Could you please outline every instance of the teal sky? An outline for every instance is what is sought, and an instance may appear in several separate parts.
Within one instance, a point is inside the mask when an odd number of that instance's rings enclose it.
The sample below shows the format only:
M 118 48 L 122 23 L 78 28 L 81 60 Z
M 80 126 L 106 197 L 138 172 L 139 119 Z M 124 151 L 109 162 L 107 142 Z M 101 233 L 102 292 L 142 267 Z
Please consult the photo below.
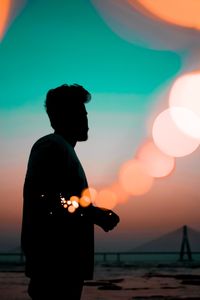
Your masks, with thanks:
M 31 102 L 45 94 L 48 89 L 64 83 L 81 83 L 93 93 L 125 93 L 138 94 L 147 96 L 177 74 L 181 67 L 181 60 L 178 53 L 166 51 L 156 51 L 130 44 L 113 33 L 107 26 L 89 1 L 77 0 L 50 0 L 35 0 L 29 2 L 10 27 L 0 46 L 0 79 L 1 85 L 0 94 L 1 108 L 13 108 Z M 143 97 L 144 101 L 149 101 L 148 97 Z M 113 101 L 113 110 L 115 110 L 115 101 Z

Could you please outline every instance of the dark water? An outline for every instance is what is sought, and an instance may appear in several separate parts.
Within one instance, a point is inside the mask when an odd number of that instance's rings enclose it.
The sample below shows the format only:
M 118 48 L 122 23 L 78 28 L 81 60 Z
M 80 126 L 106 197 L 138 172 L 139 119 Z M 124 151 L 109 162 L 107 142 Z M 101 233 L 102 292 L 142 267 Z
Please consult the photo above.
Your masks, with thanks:
M 95 262 L 98 263 L 114 263 L 135 264 L 139 266 L 142 265 L 140 266 L 147 264 L 176 264 L 181 264 L 180 260 L 179 259 L 179 254 L 167 254 L 169 253 L 163 254 L 153 254 L 155 253 L 149 254 L 125 254 L 121 253 L 119 254 L 105 254 L 107 255 L 100 254 L 95 256 Z M 193 254 L 192 257 L 192 262 L 188 262 L 188 258 L 185 254 L 184 259 L 183 263 L 200 264 L 200 254 Z
M 193 254 L 192 257 L 192 262 L 189 262 L 186 255 L 185 255 L 183 263 L 179 261 L 179 254 L 167 254 L 169 253 L 161 254 L 153 254 L 155 253 L 149 254 L 138 254 L 128 253 L 130 254 L 124 253 L 97 253 L 99 254 L 95 254 L 95 263 L 98 264 L 132 264 L 140 266 L 148 265 L 169 264 L 169 265 L 174 264 L 181 264 L 187 263 L 195 265 L 200 265 L 200 254 Z M 12 266 L 19 265 L 23 265 L 24 263 L 24 257 L 19 254 L 0 254 L 0 267 L 3 266 L 8 265 Z

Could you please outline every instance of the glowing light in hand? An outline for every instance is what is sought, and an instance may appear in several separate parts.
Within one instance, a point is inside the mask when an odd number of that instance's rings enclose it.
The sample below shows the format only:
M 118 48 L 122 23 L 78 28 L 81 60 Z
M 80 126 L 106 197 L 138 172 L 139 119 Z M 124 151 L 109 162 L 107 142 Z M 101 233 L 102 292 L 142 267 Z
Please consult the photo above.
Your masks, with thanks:
M 74 213 L 76 209 L 73 205 L 70 205 L 68 208 L 68 212 L 70 213 Z
M 71 204 L 73 205 L 76 210 L 79 206 L 79 197 L 75 196 L 71 196 L 73 197 L 70 197 Z
M 67 202 L 64 197 L 59 198 L 61 199 L 61 204 L 65 204 Z
M 91 199 L 90 198 L 86 196 L 82 196 L 79 201 L 80 206 L 85 207 L 89 206 L 91 203 Z
M 82 196 L 86 196 L 86 197 L 90 198 L 91 203 L 95 203 L 95 200 L 97 196 L 97 192 L 96 189 L 95 189 L 91 187 L 90 187 L 86 189 L 82 192 Z
M 68 210 L 68 212 L 72 213 L 76 211 L 76 210 L 79 206 L 79 198 L 76 196 L 74 196 L 70 197 L 70 200 L 66 200 L 62 195 L 61 193 L 60 196 L 60 202 L 63 207 Z

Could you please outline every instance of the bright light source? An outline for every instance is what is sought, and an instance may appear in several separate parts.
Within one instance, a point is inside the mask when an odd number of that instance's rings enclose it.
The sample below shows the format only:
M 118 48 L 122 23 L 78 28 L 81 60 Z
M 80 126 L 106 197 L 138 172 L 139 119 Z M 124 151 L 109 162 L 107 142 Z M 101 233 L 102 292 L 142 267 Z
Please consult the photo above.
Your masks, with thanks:
M 173 119 L 176 124 L 183 132 L 192 137 L 200 140 L 200 72 L 191 72 L 193 73 L 186 74 L 178 78 L 174 83 L 171 89 L 169 99 L 169 104 L 171 108 L 175 107 L 182 108 L 182 113 L 178 114 L 177 111 L 174 115 L 172 110 L 172 115 Z
M 158 115 L 154 122 L 152 132 L 153 139 L 156 145 L 161 151 L 170 156 L 175 157 L 180 157 L 188 155 L 195 151 L 199 147 L 199 142 L 185 134 L 178 128 L 174 121 L 172 117 L 176 115 L 180 118 L 181 110 L 176 108 L 172 108 L 164 111 Z

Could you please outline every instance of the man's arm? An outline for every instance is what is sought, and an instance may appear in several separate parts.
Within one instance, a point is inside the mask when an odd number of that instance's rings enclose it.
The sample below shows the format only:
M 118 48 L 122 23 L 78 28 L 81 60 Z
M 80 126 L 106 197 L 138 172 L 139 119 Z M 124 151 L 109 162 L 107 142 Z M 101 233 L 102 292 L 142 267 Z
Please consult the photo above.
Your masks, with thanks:
M 91 216 L 93 220 L 93 223 L 99 226 L 105 231 L 107 232 L 111 230 L 119 223 L 120 219 L 118 215 L 111 210 L 109 209 L 101 208 L 93 206 L 90 207 L 91 212 Z
M 107 232 L 111 230 L 118 224 L 120 220 L 118 215 L 111 210 L 94 206 L 91 204 L 86 207 L 82 207 L 79 203 L 79 196 L 75 196 L 71 197 L 77 200 L 70 200 L 69 194 L 62 191 L 62 193 L 56 192 L 58 193 L 50 193 L 42 194 L 41 197 L 43 201 L 47 203 L 48 207 L 49 215 L 52 215 L 60 217 L 62 216 L 65 218 L 79 218 L 97 225 L 101 227 L 105 231 Z M 64 195 L 68 194 L 68 197 L 64 196 Z M 72 203 L 75 201 L 77 203 Z

